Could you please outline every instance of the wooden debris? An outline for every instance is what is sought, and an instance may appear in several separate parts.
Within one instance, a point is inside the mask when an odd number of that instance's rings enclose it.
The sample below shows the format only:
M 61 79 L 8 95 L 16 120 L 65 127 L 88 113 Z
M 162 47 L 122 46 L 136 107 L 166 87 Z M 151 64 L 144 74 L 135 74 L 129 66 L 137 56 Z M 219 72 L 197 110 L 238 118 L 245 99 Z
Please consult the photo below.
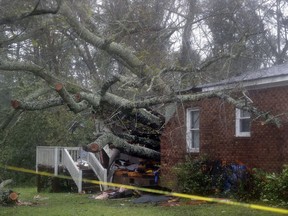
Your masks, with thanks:
M 10 179 L 8 180 L 6 180 L 0 183 L 0 205 L 16 204 L 18 201 L 19 194 L 14 191 L 7 189 L 5 189 L 5 186 L 11 183 L 13 181 Z
M 3 190 L 1 191 L 0 192 L 0 204 L 5 205 L 12 204 L 16 204 L 18 201 L 19 194 L 11 190 Z
M 18 197 L 18 193 L 14 192 L 11 192 L 8 197 L 8 198 L 11 202 L 15 201 L 13 202 L 17 201 Z

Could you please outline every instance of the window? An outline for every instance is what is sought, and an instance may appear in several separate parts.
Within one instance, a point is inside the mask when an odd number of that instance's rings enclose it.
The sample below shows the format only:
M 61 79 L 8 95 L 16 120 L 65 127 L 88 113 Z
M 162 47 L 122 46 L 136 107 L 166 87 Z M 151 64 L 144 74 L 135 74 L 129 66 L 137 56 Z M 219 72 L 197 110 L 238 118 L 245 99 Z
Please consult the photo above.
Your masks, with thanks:
M 199 109 L 188 109 L 187 112 L 186 119 L 187 133 L 186 137 L 187 147 L 187 152 L 199 152 L 200 139 L 199 136 L 199 118 L 200 114 Z
M 250 137 L 251 123 L 251 116 L 250 112 L 244 110 L 238 109 L 236 109 L 236 136 L 239 137 Z

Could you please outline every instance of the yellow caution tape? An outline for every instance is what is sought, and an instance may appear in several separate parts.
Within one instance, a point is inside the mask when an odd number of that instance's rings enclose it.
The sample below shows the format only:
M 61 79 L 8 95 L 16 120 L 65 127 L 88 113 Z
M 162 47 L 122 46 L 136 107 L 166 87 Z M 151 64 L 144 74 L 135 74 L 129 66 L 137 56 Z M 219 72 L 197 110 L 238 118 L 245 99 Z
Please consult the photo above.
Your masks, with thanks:
M 181 198 L 185 198 L 189 199 L 198 200 L 209 202 L 213 202 L 218 203 L 229 205 L 240 206 L 247 208 L 255 209 L 265 211 L 284 214 L 288 214 L 288 210 L 287 209 L 271 207 L 259 205 L 244 203 L 237 202 L 225 199 L 213 198 L 194 195 L 185 194 L 181 193 L 170 192 L 153 189 L 137 187 L 136 186 L 126 185 L 108 182 L 103 182 L 94 180 L 84 179 L 83 180 L 83 181 L 91 183 L 96 184 L 106 185 L 112 187 L 120 187 L 128 189 L 136 190 L 153 193 L 172 196 Z M 0 167 L 10 170 L 27 173 L 45 176 L 54 176 L 58 178 L 67 179 L 71 179 L 71 177 L 62 175 L 59 175 L 55 176 L 55 175 L 48 172 L 37 172 L 33 170 L 22 168 L 11 166 L 5 166 L 1 164 L 0 163 Z

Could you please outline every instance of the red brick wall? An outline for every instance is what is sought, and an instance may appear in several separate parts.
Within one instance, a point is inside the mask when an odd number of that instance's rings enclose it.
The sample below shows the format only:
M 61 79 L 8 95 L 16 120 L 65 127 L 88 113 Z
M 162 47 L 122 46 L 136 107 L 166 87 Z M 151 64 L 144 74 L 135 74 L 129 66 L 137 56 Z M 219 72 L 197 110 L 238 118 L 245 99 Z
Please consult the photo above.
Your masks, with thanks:
M 174 115 L 167 123 L 161 137 L 161 185 L 172 188 L 176 188 L 176 183 L 174 169 L 175 164 L 185 160 L 188 155 L 186 152 L 186 119 L 185 114 L 187 108 L 196 107 L 200 109 L 200 154 L 204 154 L 212 158 L 224 160 L 228 162 L 232 162 L 239 161 L 251 168 L 260 168 L 269 171 L 280 171 L 283 165 L 288 163 L 288 126 L 287 122 L 288 116 L 288 87 L 274 87 L 274 88 L 249 91 L 249 96 L 253 101 L 254 105 L 261 111 L 266 111 L 274 115 L 282 114 L 282 124 L 281 128 L 271 124 L 263 124 L 263 119 L 254 117 L 251 127 L 251 137 L 235 137 L 235 108 L 234 106 L 216 98 L 205 99 L 201 101 L 186 103 L 178 107 Z M 193 157 L 199 155 L 194 153 Z

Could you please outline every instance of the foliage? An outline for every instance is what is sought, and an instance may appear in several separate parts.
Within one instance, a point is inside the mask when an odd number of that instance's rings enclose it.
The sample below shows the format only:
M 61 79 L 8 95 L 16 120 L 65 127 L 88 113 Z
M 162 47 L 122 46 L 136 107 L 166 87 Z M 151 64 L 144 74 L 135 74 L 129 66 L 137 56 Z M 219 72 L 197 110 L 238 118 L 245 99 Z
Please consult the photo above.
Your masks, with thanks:
M 240 181 L 239 183 L 239 187 L 235 194 L 237 199 L 240 200 L 247 201 L 254 200 L 258 200 L 260 199 L 263 188 L 264 180 L 263 182 L 263 177 L 264 176 L 260 175 L 260 171 L 257 171 L 257 175 L 255 171 L 247 170 L 246 173 L 246 177 L 244 181 Z
M 59 109 L 51 109 L 47 111 L 41 111 L 32 113 L 28 112 L 23 113 L 15 126 L 9 129 L 4 141 L 0 146 L 4 150 L 0 152 L 0 163 L 2 164 L 26 168 L 31 169 L 35 169 L 36 153 L 36 147 L 41 145 L 46 146 L 80 146 L 88 143 L 92 141 L 94 128 L 92 119 L 84 115 L 80 115 L 76 116 L 71 113 L 63 111 L 63 108 Z M 28 174 L 18 173 L 12 174 L 7 171 L 3 170 L 0 177 L 4 179 L 11 178 L 18 183 L 25 183 L 35 184 L 35 181 L 31 181 L 32 176 Z M 76 121 L 82 123 L 75 130 L 71 131 L 71 127 Z
M 181 192 L 194 194 L 203 195 L 211 194 L 212 192 L 212 176 L 207 173 L 207 169 L 208 159 L 204 158 L 202 158 L 195 160 L 189 159 L 185 162 L 177 166 L 176 170 L 179 188 Z
M 183 163 L 177 166 L 177 172 L 178 182 L 181 192 L 203 195 L 216 195 L 222 197 L 234 198 L 241 201 L 256 200 L 262 199 L 264 201 L 272 202 L 278 205 L 287 205 L 288 201 L 288 166 L 284 166 L 283 170 L 280 174 L 270 173 L 266 173 L 260 170 L 249 170 L 244 165 L 238 164 L 221 164 L 220 161 L 215 161 L 204 158 L 193 160 L 190 159 Z
M 269 201 L 274 203 L 278 205 L 288 206 L 288 165 L 285 165 L 281 173 L 277 174 L 273 173 L 267 173 L 265 176 L 265 181 L 263 185 L 263 189 L 261 197 L 263 201 Z

